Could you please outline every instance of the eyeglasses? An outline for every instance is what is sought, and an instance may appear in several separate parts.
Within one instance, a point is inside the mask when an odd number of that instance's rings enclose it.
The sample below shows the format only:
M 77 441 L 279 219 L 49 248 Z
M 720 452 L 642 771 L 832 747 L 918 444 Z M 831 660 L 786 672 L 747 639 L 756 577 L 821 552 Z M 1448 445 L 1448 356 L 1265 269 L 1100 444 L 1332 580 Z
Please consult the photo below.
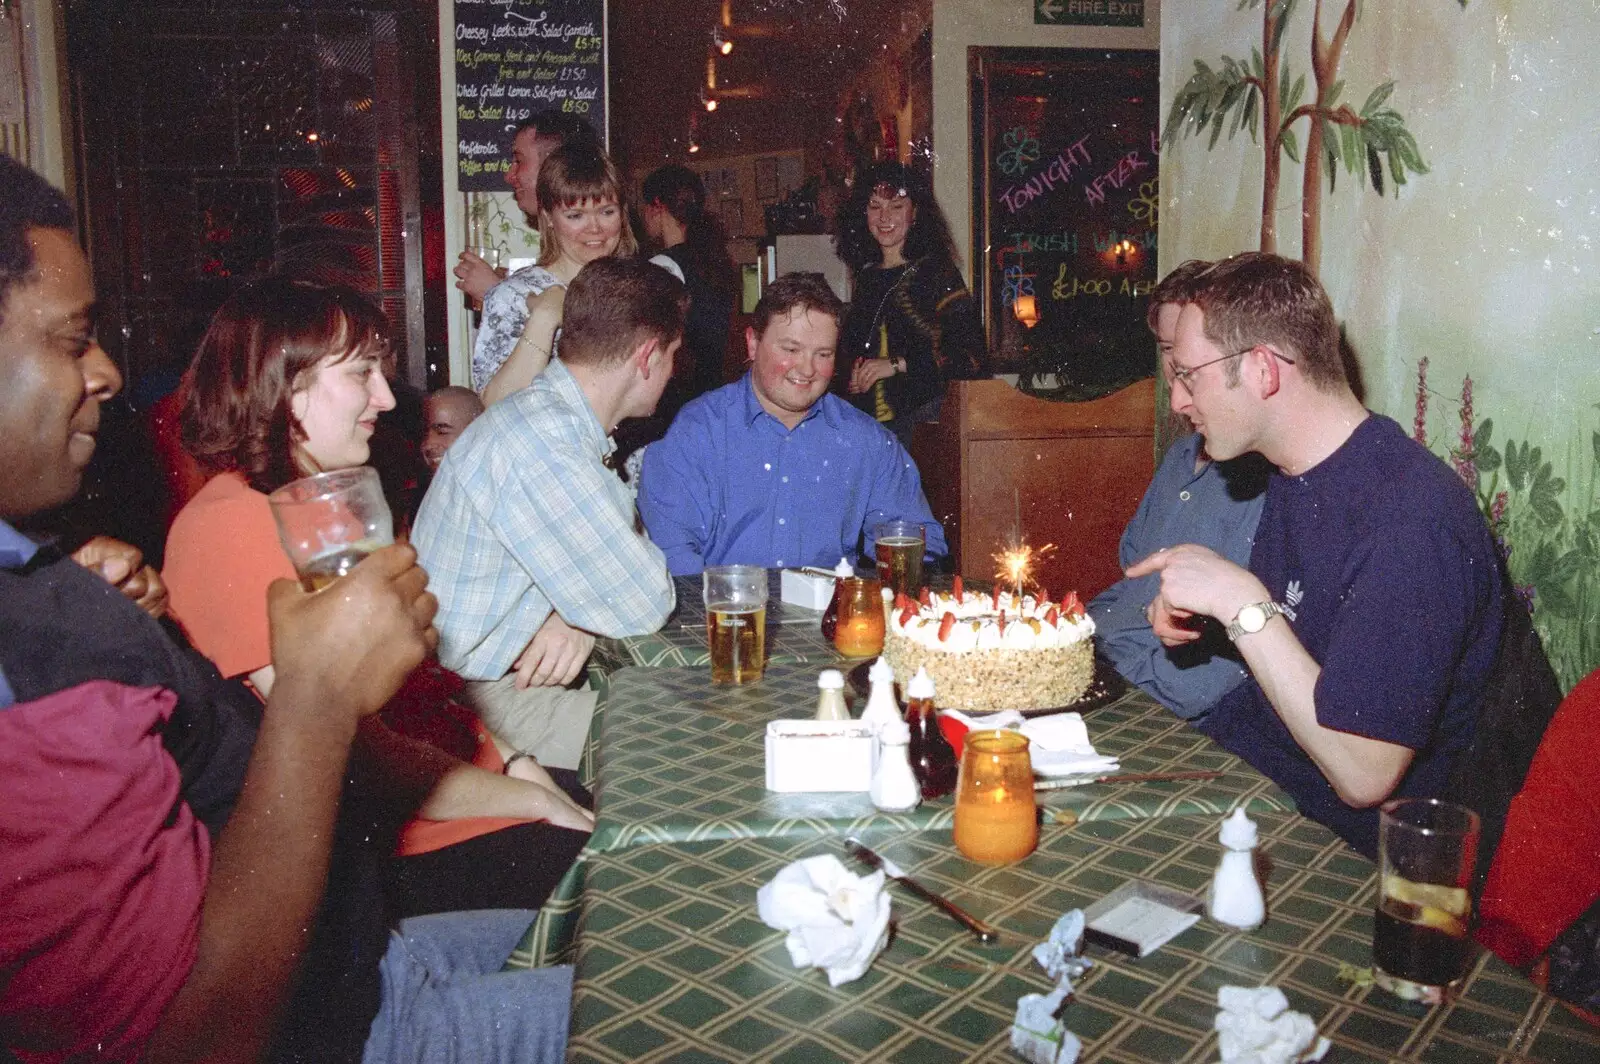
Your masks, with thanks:
M 1193 390 L 1191 382 L 1194 374 L 1208 366 L 1236 358 L 1262 347 L 1279 360 L 1289 365 L 1297 364 L 1291 359 L 1272 348 L 1262 344 L 1256 344 L 1192 367 L 1174 371 L 1169 382 L 1169 387 L 1181 385 L 1193 395 Z

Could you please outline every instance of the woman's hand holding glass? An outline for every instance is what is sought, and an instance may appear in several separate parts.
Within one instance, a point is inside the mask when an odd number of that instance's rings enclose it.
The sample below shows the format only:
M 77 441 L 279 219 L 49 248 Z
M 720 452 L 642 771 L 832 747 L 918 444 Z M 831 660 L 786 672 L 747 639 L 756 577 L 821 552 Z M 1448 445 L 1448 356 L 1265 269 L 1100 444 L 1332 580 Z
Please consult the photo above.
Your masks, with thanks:
M 893 360 L 884 358 L 859 359 L 852 370 L 850 389 L 852 393 L 857 394 L 867 391 L 880 381 L 896 375 L 897 371 Z
M 455 286 L 480 304 L 488 291 L 502 280 L 505 274 L 472 250 L 463 250 L 453 271 L 457 280 Z

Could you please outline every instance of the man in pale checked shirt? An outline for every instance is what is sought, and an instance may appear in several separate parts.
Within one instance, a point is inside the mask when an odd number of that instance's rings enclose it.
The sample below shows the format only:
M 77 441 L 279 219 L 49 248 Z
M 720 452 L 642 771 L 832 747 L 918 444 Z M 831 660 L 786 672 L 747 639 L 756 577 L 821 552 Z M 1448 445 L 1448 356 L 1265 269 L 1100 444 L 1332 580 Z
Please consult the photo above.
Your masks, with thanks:
M 671 374 L 683 330 L 687 298 L 682 283 L 643 260 L 606 258 L 584 267 L 566 297 L 560 356 L 528 388 L 487 409 L 448 451 L 421 507 L 412 538 L 439 602 L 440 662 L 469 680 L 465 698 L 499 739 L 551 767 L 576 768 L 595 707 L 595 692 L 570 689 L 598 636 L 618 637 L 650 633 L 662 626 L 676 602 L 662 551 L 638 530 L 630 491 L 603 462 L 615 447 L 608 435 L 622 419 L 652 413 Z
M 927 556 L 938 558 L 948 553 L 943 531 L 928 507 L 915 463 L 890 431 L 828 390 L 832 377 L 842 305 L 819 274 L 789 274 L 768 286 L 745 337 L 753 368 L 741 380 L 701 396 L 684 407 L 663 439 L 646 450 L 639 485 L 639 509 L 651 537 L 662 548 L 674 575 L 693 575 L 712 565 L 747 564 L 774 567 L 822 566 L 831 569 L 842 556 L 853 560 L 861 549 L 871 552 L 874 525 L 899 518 L 924 525 Z

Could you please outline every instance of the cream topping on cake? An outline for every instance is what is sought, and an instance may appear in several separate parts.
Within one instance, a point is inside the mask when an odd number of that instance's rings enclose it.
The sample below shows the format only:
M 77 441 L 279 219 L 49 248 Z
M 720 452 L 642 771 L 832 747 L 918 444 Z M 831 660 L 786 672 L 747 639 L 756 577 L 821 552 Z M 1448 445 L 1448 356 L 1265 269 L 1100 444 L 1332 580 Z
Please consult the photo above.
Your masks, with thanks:
M 908 614 L 905 608 L 893 611 L 889 621 L 891 632 L 930 649 L 956 654 L 995 649 L 1045 649 L 1070 645 L 1090 639 L 1095 630 L 1094 621 L 1076 604 L 1070 613 L 1057 603 L 1002 591 L 997 598 L 992 594 L 930 592 L 928 605 L 915 604 L 915 611 Z M 945 618 L 948 614 L 953 620 L 946 631 Z

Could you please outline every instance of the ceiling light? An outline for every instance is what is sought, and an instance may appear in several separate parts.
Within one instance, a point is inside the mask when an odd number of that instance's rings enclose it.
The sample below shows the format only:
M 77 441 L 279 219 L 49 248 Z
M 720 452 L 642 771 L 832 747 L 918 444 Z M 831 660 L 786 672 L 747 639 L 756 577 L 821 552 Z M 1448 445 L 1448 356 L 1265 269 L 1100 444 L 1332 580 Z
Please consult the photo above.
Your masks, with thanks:
M 707 112 L 713 112 L 717 110 L 718 102 L 715 97 L 707 97 L 704 101 L 704 107 Z

